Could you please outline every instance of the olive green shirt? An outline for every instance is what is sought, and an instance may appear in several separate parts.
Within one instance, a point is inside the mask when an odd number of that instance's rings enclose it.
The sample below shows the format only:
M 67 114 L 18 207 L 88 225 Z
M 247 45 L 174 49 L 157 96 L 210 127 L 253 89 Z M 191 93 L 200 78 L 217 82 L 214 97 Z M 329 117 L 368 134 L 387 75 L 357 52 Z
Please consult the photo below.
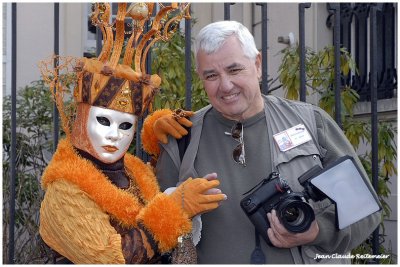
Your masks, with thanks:
M 200 241 L 197 247 L 199 263 L 204 264 L 249 264 L 251 254 L 255 247 L 255 234 L 254 227 L 241 208 L 239 203 L 245 193 L 252 188 L 271 173 L 271 145 L 268 130 L 264 111 L 242 122 L 246 163 L 246 168 L 234 161 L 232 155 L 233 149 L 240 143 L 224 132 L 230 132 L 236 122 L 226 119 L 212 107 L 204 116 L 203 124 L 197 153 L 194 163 L 194 167 L 199 177 L 215 171 L 221 183 L 219 187 L 229 198 L 217 209 L 202 215 L 203 228 Z M 379 222 L 379 212 L 367 223 L 368 228 L 350 230 L 355 233 L 350 236 L 348 231 L 336 231 L 334 222 L 335 218 L 331 217 L 332 213 L 326 212 L 316 218 L 320 227 L 320 233 L 314 243 L 322 253 L 334 251 L 338 253 L 344 253 L 360 243 L 373 231 Z M 323 166 L 344 155 L 351 155 L 358 161 L 354 150 L 332 118 L 319 108 L 314 106 L 314 112 L 319 146 L 326 150 L 323 160 Z M 162 150 L 157 165 L 157 176 L 162 189 L 175 186 L 178 181 L 179 172 L 168 153 Z M 281 264 L 293 264 L 294 262 L 290 249 L 281 249 L 269 246 L 261 237 L 261 245 L 266 258 L 266 263 Z M 291 180 L 295 180 L 299 177 L 283 177 Z M 189 177 L 180 177 L 181 180 Z

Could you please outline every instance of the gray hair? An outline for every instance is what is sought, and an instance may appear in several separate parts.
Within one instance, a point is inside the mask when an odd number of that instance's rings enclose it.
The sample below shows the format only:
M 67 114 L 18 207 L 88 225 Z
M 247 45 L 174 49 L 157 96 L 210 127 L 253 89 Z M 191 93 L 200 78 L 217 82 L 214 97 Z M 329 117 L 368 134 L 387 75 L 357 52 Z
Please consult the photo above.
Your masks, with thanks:
M 201 50 L 208 54 L 211 54 L 218 50 L 230 36 L 235 35 L 239 41 L 244 52 L 245 56 L 251 59 L 255 59 L 259 53 L 259 52 L 255 44 L 254 37 L 244 25 L 236 21 L 220 21 L 209 24 L 200 30 L 196 38 L 194 46 L 195 46 L 195 57 L 197 57 L 197 53 Z

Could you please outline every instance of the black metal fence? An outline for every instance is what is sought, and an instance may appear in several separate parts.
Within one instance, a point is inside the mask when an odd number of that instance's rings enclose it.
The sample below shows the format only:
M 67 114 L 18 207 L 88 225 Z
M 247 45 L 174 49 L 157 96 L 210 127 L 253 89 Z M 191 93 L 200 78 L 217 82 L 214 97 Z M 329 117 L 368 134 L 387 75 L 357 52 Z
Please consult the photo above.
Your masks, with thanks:
M 394 57 L 394 44 L 395 40 L 393 4 L 348 4 L 327 4 L 327 8 L 332 14 L 327 21 L 333 28 L 333 43 L 335 47 L 335 58 L 339 59 L 341 46 L 347 47 L 351 51 L 351 41 L 355 40 L 356 44 L 354 51 L 360 70 L 359 74 L 352 77 L 353 81 L 353 87 L 358 88 L 363 100 L 371 101 L 372 159 L 373 186 L 377 189 L 378 175 L 378 161 L 377 154 L 378 136 L 377 100 L 381 98 L 388 98 L 393 97 L 393 92 L 397 86 L 397 81 Z M 12 3 L 12 79 L 11 83 L 12 113 L 11 120 L 10 193 L 9 212 L 10 216 L 9 229 L 9 238 L 8 263 L 13 264 L 14 260 L 15 194 L 15 187 L 16 173 L 15 168 L 16 154 L 16 92 L 17 68 L 16 63 L 17 33 L 17 3 Z M 305 70 L 304 63 L 305 9 L 311 7 L 310 3 L 299 3 L 299 44 L 301 53 L 300 78 L 301 84 L 300 101 L 306 101 Z M 263 69 L 262 74 L 265 82 L 268 74 L 267 51 L 268 43 L 267 36 L 268 26 L 267 11 L 268 3 L 258 3 L 262 17 L 261 25 L 262 29 L 262 39 Z M 335 68 L 335 78 L 336 120 L 341 126 L 340 103 L 339 99 L 342 82 L 340 76 L 340 67 L 338 63 Z M 187 56 L 185 65 L 186 69 L 186 94 L 185 109 L 191 109 L 191 57 Z M 55 28 L 54 51 L 58 55 L 59 39 L 59 3 L 54 3 L 54 24 Z M 190 55 L 191 41 L 191 21 L 187 20 L 185 24 L 186 45 L 185 52 Z M 56 110 L 54 114 L 54 149 L 58 141 L 58 114 Z M 379 230 L 374 231 L 373 254 L 377 255 L 379 246 L 378 239 Z M 235 3 L 224 3 L 224 19 L 230 20 L 230 7 Z M 137 139 L 137 156 L 143 158 L 147 156 L 140 149 L 140 139 Z M 356 31 L 355 36 L 351 35 L 351 23 L 356 23 Z M 262 93 L 268 92 L 268 84 L 262 83 Z
M 395 62 L 395 24 L 396 20 L 394 3 L 369 4 L 363 3 L 340 3 L 341 29 L 341 44 L 345 47 L 354 55 L 358 71 L 351 78 L 351 85 L 358 93 L 360 97 L 360 101 L 371 101 L 372 97 L 370 86 L 371 79 L 370 75 L 371 71 L 369 67 L 373 65 L 369 62 L 373 55 L 367 53 L 373 48 L 376 59 L 375 65 L 377 76 L 377 95 L 378 99 L 385 99 L 392 98 L 397 85 L 397 80 Z M 372 33 L 371 24 L 372 19 L 375 21 L 374 26 L 376 29 L 376 47 L 371 47 L 371 37 L 368 33 Z M 376 13 L 376 17 L 371 16 Z

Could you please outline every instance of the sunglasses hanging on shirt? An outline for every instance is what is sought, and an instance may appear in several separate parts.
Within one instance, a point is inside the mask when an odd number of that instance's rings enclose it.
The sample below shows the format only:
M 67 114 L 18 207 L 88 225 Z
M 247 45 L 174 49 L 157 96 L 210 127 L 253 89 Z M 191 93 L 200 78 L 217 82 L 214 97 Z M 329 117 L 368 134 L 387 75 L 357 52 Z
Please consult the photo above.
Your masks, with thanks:
M 243 135 L 243 125 L 241 122 L 237 122 L 232 128 L 230 134 L 229 132 L 225 132 L 226 135 L 230 135 L 235 141 L 239 142 L 239 143 L 235 148 L 232 153 L 232 156 L 235 162 L 240 164 L 246 167 L 245 156 L 245 151 Z

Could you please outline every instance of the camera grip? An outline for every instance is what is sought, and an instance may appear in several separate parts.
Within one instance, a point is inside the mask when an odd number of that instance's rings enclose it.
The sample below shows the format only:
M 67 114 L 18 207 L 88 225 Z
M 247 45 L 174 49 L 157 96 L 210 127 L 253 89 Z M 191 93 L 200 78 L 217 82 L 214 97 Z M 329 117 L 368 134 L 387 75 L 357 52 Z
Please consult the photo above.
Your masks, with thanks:
M 267 214 L 262 208 L 258 209 L 260 207 L 254 203 L 251 198 L 247 197 L 240 202 L 241 207 L 248 217 L 250 221 L 251 221 L 258 233 L 269 245 L 272 245 L 268 237 L 267 231 L 270 226 L 268 221 Z M 253 212 L 256 211 L 258 212 Z
M 264 240 L 270 245 L 272 245 L 268 237 L 267 231 L 270 227 L 269 222 L 267 217 L 267 213 L 263 214 L 261 212 L 257 212 L 248 217 L 253 224 L 259 235 L 261 235 Z M 264 216 L 265 214 L 265 218 Z

